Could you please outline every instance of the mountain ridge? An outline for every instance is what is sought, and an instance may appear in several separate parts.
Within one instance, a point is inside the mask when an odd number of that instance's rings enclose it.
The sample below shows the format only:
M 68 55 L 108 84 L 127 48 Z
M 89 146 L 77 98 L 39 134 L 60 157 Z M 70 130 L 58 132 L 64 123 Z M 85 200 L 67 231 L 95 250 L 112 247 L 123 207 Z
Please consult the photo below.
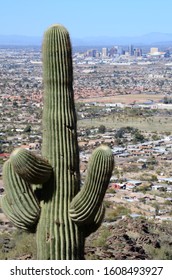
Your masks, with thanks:
M 73 46 L 88 46 L 117 45 L 127 45 L 131 44 L 140 45 L 165 44 L 164 43 L 172 44 L 172 33 L 151 32 L 147 34 L 138 36 L 93 36 L 80 38 L 72 37 L 71 35 L 71 41 Z M 36 36 L 14 35 L 0 35 L 0 46 L 7 45 L 21 45 L 25 46 L 30 45 L 41 46 L 42 42 L 42 37 L 40 36 Z

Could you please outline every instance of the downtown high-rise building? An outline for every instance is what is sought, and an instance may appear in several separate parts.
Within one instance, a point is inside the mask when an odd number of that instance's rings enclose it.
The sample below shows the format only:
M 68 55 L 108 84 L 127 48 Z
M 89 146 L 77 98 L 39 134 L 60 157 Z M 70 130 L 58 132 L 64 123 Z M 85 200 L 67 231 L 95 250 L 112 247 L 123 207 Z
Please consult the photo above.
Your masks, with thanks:
M 129 45 L 129 47 L 128 51 L 131 57 L 132 56 L 134 55 L 134 49 L 133 45 Z
M 102 47 L 102 58 L 106 58 L 108 55 L 108 49 L 104 47 L 103 49 Z

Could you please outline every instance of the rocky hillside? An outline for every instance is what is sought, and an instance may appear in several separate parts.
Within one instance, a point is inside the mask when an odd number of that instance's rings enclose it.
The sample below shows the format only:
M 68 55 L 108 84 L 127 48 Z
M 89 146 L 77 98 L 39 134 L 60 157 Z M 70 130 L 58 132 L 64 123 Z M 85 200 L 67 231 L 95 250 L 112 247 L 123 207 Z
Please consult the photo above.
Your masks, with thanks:
M 158 224 L 153 221 L 149 221 L 143 218 L 134 219 L 126 216 L 124 219 L 120 219 L 115 222 L 107 223 L 103 223 L 101 227 L 94 233 L 87 238 L 85 252 L 85 258 L 91 260 L 104 260 L 108 259 L 121 260 L 137 260 L 160 259 L 172 259 L 172 222 Z M 0 237 L 0 259 L 36 259 L 36 253 L 35 234 L 28 234 L 18 230 L 14 232 L 1 232 Z
M 135 260 L 158 259 L 172 259 L 172 223 L 167 223 L 159 224 L 152 222 L 148 221 L 143 218 L 131 219 L 133 218 L 126 217 L 115 222 L 107 225 L 102 225 L 100 229 L 88 238 L 86 244 L 86 259 L 97 259 L 101 260 L 110 259 L 118 260 L 122 259 Z

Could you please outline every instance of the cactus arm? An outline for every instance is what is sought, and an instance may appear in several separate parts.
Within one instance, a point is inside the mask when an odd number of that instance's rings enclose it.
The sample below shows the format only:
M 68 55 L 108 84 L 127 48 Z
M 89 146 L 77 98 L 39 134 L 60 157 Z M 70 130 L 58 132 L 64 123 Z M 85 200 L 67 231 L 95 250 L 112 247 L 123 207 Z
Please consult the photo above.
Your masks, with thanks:
M 98 212 L 97 213 L 94 218 L 94 219 L 90 224 L 84 225 L 85 224 L 79 226 L 80 230 L 82 230 L 84 234 L 85 237 L 87 237 L 92 233 L 96 231 L 100 226 L 103 220 L 105 213 L 105 207 L 103 203 L 99 208 Z
M 95 217 L 98 212 L 103 200 L 105 193 L 106 189 L 107 189 L 113 168 L 114 163 L 114 159 L 110 148 L 106 146 L 101 146 L 94 151 L 90 160 L 86 178 L 85 183 L 81 190 L 73 199 L 71 203 L 69 212 L 72 220 L 79 225 L 84 225 L 91 224 Z
M 46 182 L 51 177 L 52 173 L 52 168 L 48 162 L 44 159 L 25 149 L 22 148 L 18 148 L 14 150 L 10 156 L 10 159 L 13 167 L 16 173 L 22 178 L 26 181 L 31 184 L 42 184 Z
M 22 228 L 24 228 L 32 231 L 37 223 L 39 216 L 40 212 L 40 208 L 39 204 L 29 183 L 26 182 L 15 173 L 10 160 L 7 160 L 3 166 L 3 179 L 5 187 L 5 194 L 4 201 L 2 201 L 2 208 L 4 212 L 14 223 L 17 227 L 20 224 Z
M 33 231 L 35 231 L 35 226 L 33 227 L 31 226 L 30 228 L 30 221 L 29 223 L 24 221 L 23 220 L 18 214 L 16 211 L 15 206 L 14 208 L 12 204 L 11 206 L 7 199 L 7 196 L 5 195 L 1 198 L 0 203 L 1 201 L 1 206 L 5 215 L 6 215 L 10 222 L 12 222 L 13 225 L 21 229 L 28 231 L 28 230 L 32 232 Z

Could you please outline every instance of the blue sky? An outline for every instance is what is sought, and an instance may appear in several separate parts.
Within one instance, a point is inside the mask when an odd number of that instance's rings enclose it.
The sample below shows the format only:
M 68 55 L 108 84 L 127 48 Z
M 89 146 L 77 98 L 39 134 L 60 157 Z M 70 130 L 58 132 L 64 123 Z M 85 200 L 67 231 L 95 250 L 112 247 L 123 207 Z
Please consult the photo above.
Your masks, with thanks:
M 46 28 L 55 23 L 61 23 L 68 29 L 72 37 L 81 38 L 92 36 L 134 36 L 143 35 L 152 32 L 172 33 L 172 0 L 88 0 L 9 0 L 2 0 L 0 7 L 0 35 L 17 35 L 42 36 Z

